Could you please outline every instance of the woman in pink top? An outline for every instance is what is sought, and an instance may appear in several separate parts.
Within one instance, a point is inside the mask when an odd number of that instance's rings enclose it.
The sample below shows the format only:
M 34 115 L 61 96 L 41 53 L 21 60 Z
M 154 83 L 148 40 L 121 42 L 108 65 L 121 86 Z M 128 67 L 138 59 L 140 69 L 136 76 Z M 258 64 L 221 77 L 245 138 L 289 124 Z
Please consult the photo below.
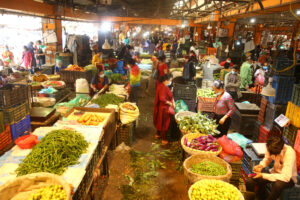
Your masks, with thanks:
M 289 145 L 285 145 L 283 140 L 281 136 L 275 135 L 271 135 L 268 139 L 266 144 L 267 148 L 264 159 L 257 166 L 253 167 L 253 171 L 256 175 L 252 178 L 248 179 L 246 183 L 246 187 L 247 191 L 254 192 L 259 200 L 276 200 L 280 197 L 282 190 L 293 187 L 297 182 L 297 173 L 296 158 L 296 154 L 293 148 Z M 270 165 L 274 159 L 274 167 L 270 170 L 263 173 L 262 170 Z M 272 183 L 272 187 L 271 191 L 268 195 L 266 185 Z M 255 186 L 257 186 L 257 191 L 255 191 Z
M 29 49 L 25 46 L 24 45 L 24 50 L 22 58 L 22 63 L 20 63 L 20 65 L 23 64 L 23 65 L 27 70 L 31 68 L 32 58 L 32 54 Z

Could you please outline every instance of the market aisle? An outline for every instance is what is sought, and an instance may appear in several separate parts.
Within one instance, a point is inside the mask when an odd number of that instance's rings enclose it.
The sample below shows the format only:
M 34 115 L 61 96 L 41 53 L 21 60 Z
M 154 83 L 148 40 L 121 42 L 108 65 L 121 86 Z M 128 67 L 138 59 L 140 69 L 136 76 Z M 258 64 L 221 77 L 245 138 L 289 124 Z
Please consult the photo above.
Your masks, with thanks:
M 160 141 L 154 140 L 155 129 L 152 122 L 154 98 L 154 83 L 151 83 L 149 91 L 152 91 L 147 96 L 139 98 L 139 106 L 141 114 L 138 125 L 136 129 L 135 140 L 132 149 L 142 153 L 138 159 L 142 160 L 146 158 L 151 159 L 143 163 L 138 161 L 136 168 L 131 167 L 132 163 L 129 151 L 115 152 L 110 164 L 110 176 L 102 200 L 134 199 L 144 199 L 171 200 L 169 199 L 178 200 L 187 200 L 187 188 L 188 186 L 187 181 L 182 173 L 177 170 L 178 164 L 177 162 L 180 160 L 180 153 L 174 153 L 174 146 L 176 150 L 179 145 L 172 145 L 163 148 L 159 145 L 157 145 Z M 152 162 L 157 164 L 157 155 L 166 152 L 171 148 L 172 150 L 172 155 L 164 156 L 158 156 L 162 164 L 167 169 L 157 169 L 154 171 L 148 171 L 148 173 L 158 173 L 157 176 L 147 179 L 143 183 L 139 184 L 138 189 L 145 190 L 142 194 L 137 194 L 133 192 L 133 194 L 127 195 L 128 191 L 122 193 L 120 190 L 124 185 L 127 186 L 130 181 L 128 181 L 129 177 L 133 177 L 135 179 L 139 167 L 145 170 L 145 166 L 141 166 L 148 162 Z M 144 170 L 143 174 L 147 174 Z M 123 198 L 124 194 L 127 196 Z M 125 177 L 125 176 L 127 176 L 127 181 Z M 131 158 L 132 160 L 132 153 Z

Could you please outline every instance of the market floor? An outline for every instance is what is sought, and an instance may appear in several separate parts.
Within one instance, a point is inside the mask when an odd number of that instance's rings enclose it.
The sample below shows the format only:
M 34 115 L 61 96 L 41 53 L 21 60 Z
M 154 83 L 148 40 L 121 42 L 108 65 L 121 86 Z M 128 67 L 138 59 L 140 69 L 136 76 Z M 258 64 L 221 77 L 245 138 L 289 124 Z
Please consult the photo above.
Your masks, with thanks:
M 145 177 L 143 182 L 135 184 L 137 173 L 136 169 L 132 167 L 131 152 L 124 150 L 115 151 L 111 157 L 109 169 L 110 173 L 108 180 L 108 183 L 104 191 L 104 194 L 96 198 L 98 200 L 117 200 L 121 199 L 128 200 L 132 199 L 145 200 L 151 199 L 158 200 L 188 200 L 187 194 L 188 190 L 188 183 L 181 170 L 176 169 L 181 163 L 177 162 L 181 159 L 180 153 L 171 154 L 176 158 L 165 157 L 159 160 L 158 163 L 165 166 L 159 168 L 155 168 L 156 175 L 151 176 L 148 181 Z M 146 159 L 150 159 L 146 162 L 152 162 L 151 159 L 156 160 L 158 154 L 169 151 L 175 145 L 170 145 L 166 147 L 159 146 L 160 142 L 154 139 L 155 129 L 152 122 L 153 118 L 154 90 L 154 83 L 151 81 L 148 95 L 145 92 L 141 93 L 139 100 L 140 117 L 137 125 L 134 144 L 132 146 L 132 150 L 143 153 L 137 158 L 143 161 L 145 155 Z M 128 188 L 134 188 L 134 191 L 130 190 L 129 196 L 122 188 L 127 188 L 128 185 L 133 186 Z M 150 173 L 154 173 L 152 171 L 143 171 L 143 176 Z M 153 161 L 154 165 L 156 165 L 157 161 Z M 144 166 L 139 166 L 144 170 Z

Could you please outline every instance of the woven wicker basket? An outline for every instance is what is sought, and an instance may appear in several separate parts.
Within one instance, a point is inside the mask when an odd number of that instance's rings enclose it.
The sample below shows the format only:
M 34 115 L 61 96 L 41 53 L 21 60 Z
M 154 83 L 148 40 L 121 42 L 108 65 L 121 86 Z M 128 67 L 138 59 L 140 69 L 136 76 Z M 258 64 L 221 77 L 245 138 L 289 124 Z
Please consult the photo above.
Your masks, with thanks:
M 199 155 L 194 155 L 186 159 L 183 164 L 184 173 L 188 180 L 193 183 L 203 179 L 212 179 L 221 180 L 227 182 L 229 182 L 232 175 L 232 171 L 231 167 L 227 162 L 220 158 L 214 155 L 206 154 L 201 154 Z M 191 169 L 193 165 L 198 164 L 205 161 L 210 161 L 218 164 L 222 166 L 226 169 L 226 173 L 225 175 L 217 176 L 208 176 L 195 173 L 190 170 Z
M 204 184 L 203 183 L 203 180 L 206 180 L 204 179 L 202 180 L 201 180 L 195 183 L 190 187 L 188 191 L 188 195 L 190 200 L 194 200 L 192 198 L 192 192 L 194 187 L 200 185 Z M 224 182 L 224 184 L 228 184 L 232 186 L 235 190 L 237 190 L 240 195 L 240 200 L 244 200 L 244 198 L 241 192 L 234 186 L 228 183 Z
M 61 185 L 65 191 L 67 196 L 66 200 L 71 200 L 71 189 L 69 184 L 60 176 L 54 174 L 48 173 L 43 173 L 45 172 L 41 173 L 36 173 L 23 176 L 19 177 L 16 178 L 7 182 L 0 187 L 0 197 L 4 199 L 9 199 L 20 200 L 29 199 L 31 195 L 31 194 L 35 192 L 41 188 L 46 187 L 53 184 Z
M 204 136 L 204 134 L 198 133 L 189 133 L 185 135 L 181 138 L 181 145 L 185 152 L 191 155 L 206 154 L 215 155 L 219 155 L 221 153 L 222 149 L 221 145 L 219 148 L 219 151 L 214 152 L 210 151 L 206 151 L 198 150 L 190 148 L 185 145 L 184 146 L 184 142 L 185 138 L 187 138 L 189 142 L 193 140 L 191 139 L 197 138 L 201 136 Z
M 175 119 L 177 123 L 181 120 L 179 119 L 187 116 L 195 116 L 197 113 L 189 111 L 182 111 L 178 112 L 175 116 Z

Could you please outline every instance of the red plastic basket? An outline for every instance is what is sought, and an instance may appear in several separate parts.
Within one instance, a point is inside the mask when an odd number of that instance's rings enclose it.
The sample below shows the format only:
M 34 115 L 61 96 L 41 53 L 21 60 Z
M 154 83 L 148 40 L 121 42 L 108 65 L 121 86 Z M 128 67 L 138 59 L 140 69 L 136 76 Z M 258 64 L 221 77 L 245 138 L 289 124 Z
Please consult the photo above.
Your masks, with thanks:
M 38 138 L 36 135 L 27 135 L 23 136 L 19 138 L 15 141 L 15 144 L 19 146 L 22 149 L 30 149 L 38 143 L 39 143 Z
M 260 127 L 258 141 L 260 143 L 266 143 L 268 138 L 270 134 L 270 129 L 269 129 L 266 127 L 262 125 Z
M 12 141 L 10 127 L 11 126 L 7 125 L 6 124 L 5 129 L 4 131 L 0 133 L 0 151 L 10 144 L 12 143 Z

